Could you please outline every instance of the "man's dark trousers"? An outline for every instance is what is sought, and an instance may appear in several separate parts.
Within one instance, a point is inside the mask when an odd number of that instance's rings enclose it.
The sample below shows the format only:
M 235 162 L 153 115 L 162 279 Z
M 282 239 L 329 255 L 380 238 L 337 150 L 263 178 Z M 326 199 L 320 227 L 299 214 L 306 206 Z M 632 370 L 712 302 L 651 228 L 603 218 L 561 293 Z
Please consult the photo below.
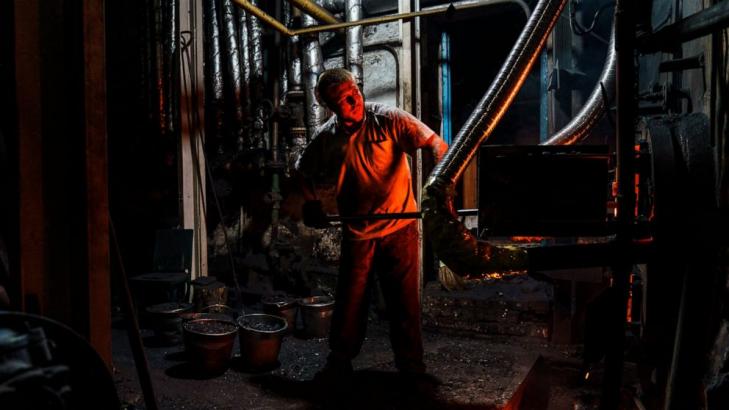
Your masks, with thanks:
M 418 236 L 416 221 L 384 237 L 364 240 L 350 240 L 345 232 L 341 248 L 340 269 L 334 310 L 329 341 L 331 350 L 330 362 L 348 362 L 358 354 L 365 337 L 370 294 L 371 272 L 377 272 L 384 296 L 390 323 L 390 338 L 395 357 L 395 363 L 400 372 L 419 373 L 424 372 L 421 324 L 419 277 Z

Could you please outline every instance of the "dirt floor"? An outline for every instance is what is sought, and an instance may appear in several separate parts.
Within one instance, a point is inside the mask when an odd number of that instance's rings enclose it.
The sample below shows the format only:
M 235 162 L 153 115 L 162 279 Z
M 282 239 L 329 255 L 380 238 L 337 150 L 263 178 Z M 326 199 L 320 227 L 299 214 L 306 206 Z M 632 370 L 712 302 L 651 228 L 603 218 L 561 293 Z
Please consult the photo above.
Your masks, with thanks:
M 252 373 L 240 368 L 236 359 L 223 375 L 204 379 L 189 369 L 182 346 L 168 347 L 155 347 L 150 332 L 144 331 L 146 349 L 158 402 L 162 409 L 307 409 L 330 408 L 353 409 L 499 409 L 506 405 L 540 356 L 554 363 L 576 363 L 576 349 L 554 347 L 537 338 L 478 337 L 458 336 L 429 331 L 424 332 L 425 360 L 430 374 L 440 382 L 437 386 L 429 385 L 426 390 L 403 384 L 395 370 L 385 323 L 371 319 L 363 350 L 355 361 L 354 389 L 344 397 L 335 398 L 335 392 L 325 391 L 311 379 L 324 364 L 328 349 L 325 339 L 305 340 L 292 335 L 285 337 L 279 359 L 279 366 L 266 372 Z M 130 408 L 139 409 L 145 408 L 126 334 L 123 329 L 114 329 L 114 376 L 120 397 Z M 569 396 L 559 401 L 570 407 L 543 402 L 532 408 L 574 408 L 575 397 Z M 573 366 L 559 377 L 574 378 Z M 237 341 L 234 353 L 239 356 Z

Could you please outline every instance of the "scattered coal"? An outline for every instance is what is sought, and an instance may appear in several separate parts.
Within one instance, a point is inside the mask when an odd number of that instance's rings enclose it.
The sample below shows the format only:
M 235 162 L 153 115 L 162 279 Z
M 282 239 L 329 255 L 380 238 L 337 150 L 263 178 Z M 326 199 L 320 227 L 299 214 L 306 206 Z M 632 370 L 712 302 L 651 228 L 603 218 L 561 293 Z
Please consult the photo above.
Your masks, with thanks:
M 245 318 L 239 322 L 241 326 L 250 329 L 258 331 L 272 332 L 280 330 L 284 327 L 282 322 L 257 318 Z
M 198 320 L 189 322 L 184 325 L 185 329 L 191 332 L 205 334 L 225 334 L 233 332 L 238 328 L 233 323 L 219 320 Z

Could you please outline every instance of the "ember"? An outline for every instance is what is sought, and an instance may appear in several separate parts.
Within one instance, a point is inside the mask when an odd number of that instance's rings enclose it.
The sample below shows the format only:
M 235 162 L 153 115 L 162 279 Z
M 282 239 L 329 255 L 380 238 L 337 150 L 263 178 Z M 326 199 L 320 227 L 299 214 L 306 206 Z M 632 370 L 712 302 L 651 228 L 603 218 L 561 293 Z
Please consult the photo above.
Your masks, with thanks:
M 547 238 L 540 236 L 513 236 L 509 239 L 513 242 L 524 243 L 531 243 L 540 242 Z
M 528 271 L 524 270 L 518 270 L 514 271 L 506 271 L 485 273 L 480 275 L 472 275 L 468 277 L 468 280 L 479 281 L 491 281 L 512 278 L 512 277 L 526 275 Z

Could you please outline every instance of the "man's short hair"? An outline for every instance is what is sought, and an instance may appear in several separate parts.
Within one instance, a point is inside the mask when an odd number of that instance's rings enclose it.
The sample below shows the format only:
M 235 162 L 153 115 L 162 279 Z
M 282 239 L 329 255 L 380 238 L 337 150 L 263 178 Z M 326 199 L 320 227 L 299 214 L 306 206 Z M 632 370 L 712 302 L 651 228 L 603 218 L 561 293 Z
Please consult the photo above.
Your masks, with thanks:
M 354 75 L 348 70 L 341 68 L 335 68 L 326 70 L 320 74 L 316 88 L 316 91 L 318 99 L 326 104 L 326 92 L 332 87 L 338 86 L 349 81 L 355 81 Z

